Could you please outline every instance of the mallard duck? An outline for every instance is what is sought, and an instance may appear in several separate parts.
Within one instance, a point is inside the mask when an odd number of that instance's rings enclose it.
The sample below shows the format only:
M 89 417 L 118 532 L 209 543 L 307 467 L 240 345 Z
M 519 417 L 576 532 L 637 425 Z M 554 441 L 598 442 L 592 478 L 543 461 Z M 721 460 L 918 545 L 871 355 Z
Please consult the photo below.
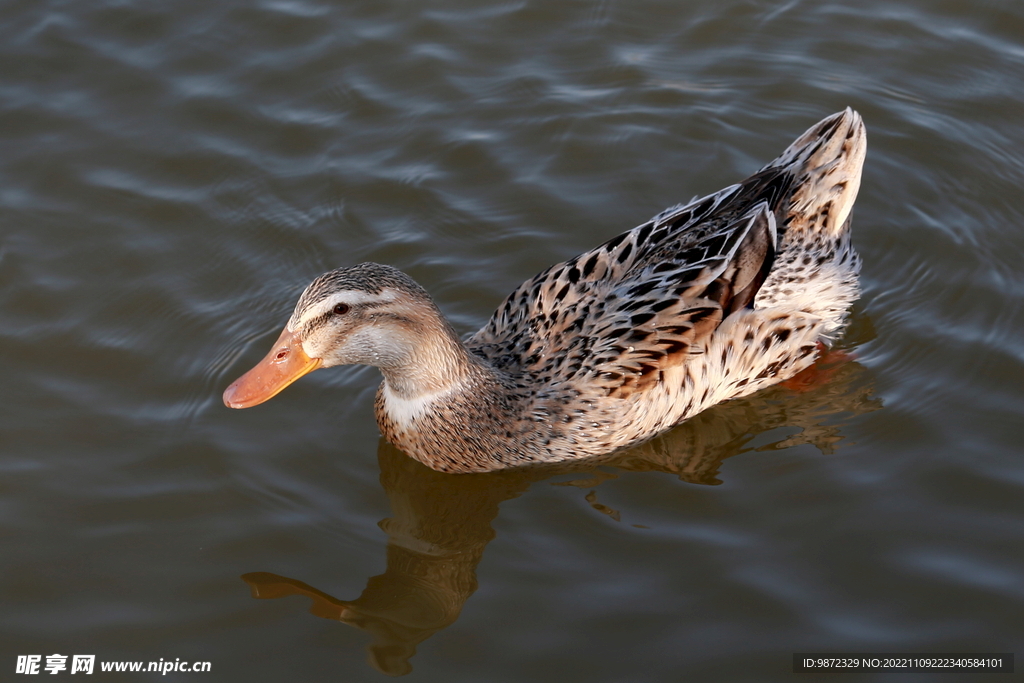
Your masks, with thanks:
M 866 134 L 860 115 L 848 108 L 815 124 L 766 167 L 738 184 L 662 212 L 649 221 L 527 281 L 506 298 L 483 329 L 462 342 L 428 293 L 409 276 L 390 266 L 366 262 L 324 273 L 307 286 L 270 354 L 224 391 L 225 404 L 242 409 L 268 400 L 298 378 L 318 368 L 350 364 L 376 365 L 384 375 L 374 403 L 379 428 L 388 440 L 429 467 L 446 472 L 482 472 L 540 462 L 555 462 L 603 454 L 645 440 L 717 403 L 781 382 L 807 368 L 842 328 L 851 303 L 858 297 L 859 258 L 850 244 L 850 220 L 866 151 Z

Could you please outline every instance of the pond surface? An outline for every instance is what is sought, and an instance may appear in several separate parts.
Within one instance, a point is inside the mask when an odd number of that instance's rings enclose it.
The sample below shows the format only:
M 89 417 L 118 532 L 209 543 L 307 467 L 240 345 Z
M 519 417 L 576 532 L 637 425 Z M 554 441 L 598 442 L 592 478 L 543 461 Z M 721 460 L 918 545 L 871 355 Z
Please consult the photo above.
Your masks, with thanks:
M 373 681 L 407 673 L 409 681 L 789 681 L 794 651 L 1011 652 L 1024 642 L 1024 6 L 1016 1 L 604 1 L 414 2 L 14 0 L 0 6 L 0 669 L 13 678 L 18 655 L 91 654 L 101 661 L 210 661 L 209 674 L 96 674 L 100 680 Z M 853 227 L 865 291 L 841 345 L 854 359 L 823 367 L 807 387 L 779 387 L 715 408 L 608 464 L 458 477 L 433 473 L 381 442 L 371 409 L 377 370 L 346 368 L 315 372 L 263 407 L 233 412 L 220 403 L 224 387 L 266 353 L 308 280 L 327 269 L 369 260 L 396 265 L 427 287 L 461 334 L 479 328 L 508 291 L 537 272 L 643 222 L 663 208 L 724 187 L 754 172 L 815 121 L 850 105 L 868 126 L 869 152 Z

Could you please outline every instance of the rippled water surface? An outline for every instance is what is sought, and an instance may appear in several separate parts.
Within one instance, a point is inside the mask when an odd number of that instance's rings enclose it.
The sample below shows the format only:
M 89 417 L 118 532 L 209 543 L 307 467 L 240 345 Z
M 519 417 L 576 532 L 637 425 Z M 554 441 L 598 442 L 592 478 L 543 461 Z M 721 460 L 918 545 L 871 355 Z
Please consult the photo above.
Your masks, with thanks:
M 1024 5 L 1013 0 L 715 1 L 430 2 L 16 0 L 0 4 L 0 673 L 8 681 L 19 654 L 95 654 L 98 660 L 209 660 L 210 674 L 109 674 L 110 680 L 375 681 L 390 673 L 424 681 L 789 681 L 794 651 L 1024 651 L 1024 329 Z M 315 372 L 263 407 L 233 412 L 221 405 L 220 391 L 267 351 L 305 283 L 326 269 L 370 259 L 403 268 L 433 293 L 460 333 L 478 329 L 507 292 L 529 276 L 642 222 L 665 207 L 738 181 L 772 158 L 811 123 L 849 104 L 868 125 L 869 153 L 854 224 L 854 242 L 863 257 L 863 296 L 842 344 L 855 358 L 826 368 L 804 388 L 779 387 L 715 408 L 608 465 L 458 477 L 433 473 L 381 442 L 371 409 L 377 371 L 349 368 Z

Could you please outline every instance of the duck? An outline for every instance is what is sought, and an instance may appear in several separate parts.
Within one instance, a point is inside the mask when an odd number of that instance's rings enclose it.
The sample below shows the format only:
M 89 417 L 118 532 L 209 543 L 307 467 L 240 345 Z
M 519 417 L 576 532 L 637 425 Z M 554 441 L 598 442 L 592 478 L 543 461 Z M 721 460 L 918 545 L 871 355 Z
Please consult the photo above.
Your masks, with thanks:
M 739 183 L 663 211 L 650 220 L 528 280 L 510 293 L 481 330 L 462 340 L 428 292 L 405 273 L 389 265 L 362 263 L 333 270 L 317 277 L 302 292 L 280 336 L 264 359 L 225 389 L 222 400 L 230 408 L 247 408 L 263 403 L 306 374 L 320 368 L 354 364 L 376 366 L 383 376 L 375 398 L 375 415 L 382 435 L 405 453 L 437 471 L 453 473 L 483 472 L 604 455 L 644 441 L 720 402 L 747 395 L 790 378 L 812 365 L 843 330 L 851 304 L 859 297 L 860 259 L 851 244 L 851 220 L 866 151 L 866 131 L 861 116 L 849 107 L 814 124 L 765 167 Z

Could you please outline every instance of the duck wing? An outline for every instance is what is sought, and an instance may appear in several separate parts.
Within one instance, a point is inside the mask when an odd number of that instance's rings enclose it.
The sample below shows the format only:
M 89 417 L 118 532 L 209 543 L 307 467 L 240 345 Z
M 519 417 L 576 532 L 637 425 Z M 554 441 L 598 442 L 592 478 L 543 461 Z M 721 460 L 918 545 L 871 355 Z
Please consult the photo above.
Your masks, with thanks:
M 704 342 L 730 313 L 750 305 L 774 262 L 777 240 L 775 214 L 763 191 L 765 183 L 756 183 L 757 193 L 747 184 L 754 179 L 666 211 L 650 221 L 575 258 L 552 267 L 517 288 L 498 309 L 486 326 L 466 342 L 469 348 L 529 388 L 551 387 L 567 382 L 587 393 L 599 388 L 612 395 L 625 396 L 660 379 L 660 371 L 703 351 Z

